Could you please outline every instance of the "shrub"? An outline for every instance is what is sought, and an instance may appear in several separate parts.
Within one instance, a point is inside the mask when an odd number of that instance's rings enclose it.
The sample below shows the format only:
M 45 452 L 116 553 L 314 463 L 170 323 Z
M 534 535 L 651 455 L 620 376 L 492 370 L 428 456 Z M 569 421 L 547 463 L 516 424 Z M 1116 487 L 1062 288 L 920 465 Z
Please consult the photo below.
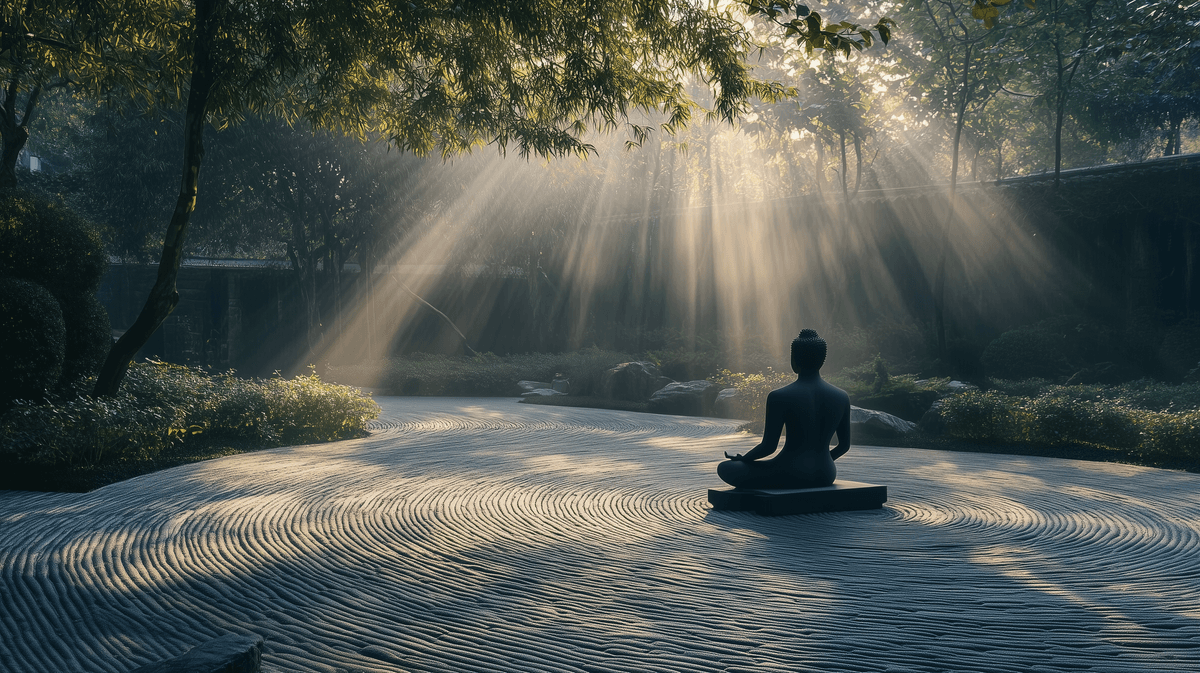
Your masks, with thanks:
M 1164 372 L 1166 376 L 1176 381 L 1184 379 L 1189 372 L 1200 364 L 1200 321 L 1189 319 L 1179 323 L 1167 330 L 1159 350 L 1159 358 L 1165 368 Z
M 945 425 L 945 433 L 952 437 L 971 440 L 991 442 L 1009 441 L 1016 432 L 1013 398 L 993 391 L 985 392 L 973 391 L 949 396 L 943 401 L 940 412 Z
M 1189 458 L 1193 460 L 1200 460 L 1200 410 L 1181 413 L 1160 413 L 1148 412 L 1142 416 L 1143 440 L 1142 448 L 1147 454 Z
M 539 353 L 502 356 L 487 353 L 474 356 L 449 356 L 418 353 L 408 356 L 331 368 L 332 376 L 338 381 L 349 384 L 382 388 L 393 394 L 432 396 L 515 396 L 521 392 L 515 383 L 520 380 L 552 381 L 559 373 L 570 379 L 572 395 L 596 395 L 603 372 L 621 363 L 638 359 L 628 354 L 589 348 L 578 351 L 558 354 L 543 354 Z
M 259 446 L 326 441 L 361 435 L 368 420 L 377 417 L 380 409 L 368 396 L 355 389 L 324 382 L 314 375 L 285 379 L 254 380 L 237 378 L 232 372 L 213 376 L 194 368 L 155 362 L 131 365 L 119 396 L 111 398 L 78 397 L 37 404 L 19 403 L 0 417 L 0 464 L 48 465 L 93 465 L 100 462 L 150 459 L 174 442 L 217 441 L 228 438 L 249 439 Z
M 754 374 L 736 373 L 724 370 L 714 380 L 723 388 L 737 388 L 738 408 L 744 412 L 747 420 L 761 419 L 765 413 L 766 398 L 771 391 L 789 384 L 795 380 L 796 376 L 793 372 L 778 372 L 769 367 L 763 372 Z
M 1015 406 L 1017 413 L 1017 440 L 1026 442 L 1056 445 L 1075 443 L 1084 443 L 1120 449 L 1136 449 L 1141 441 L 1138 415 L 1128 408 L 1106 402 L 1101 402 L 1046 395 L 1038 398 L 1017 398 Z
M 1167 386 L 1150 382 L 1136 382 L 1119 386 L 1049 386 L 1036 397 L 1011 396 L 998 391 L 962 393 L 945 398 L 940 411 L 949 436 L 967 440 L 1055 445 L 1081 443 L 1108 449 L 1135 451 L 1143 454 L 1193 460 L 1200 458 L 1200 409 L 1193 407 L 1169 411 L 1147 407 L 1163 407 Z M 1196 392 L 1184 389 L 1183 398 L 1190 399 Z
M 32 281 L 45 287 L 56 297 L 61 299 L 77 295 L 94 294 L 107 266 L 107 259 L 100 234 L 96 227 L 63 205 L 24 193 L 0 198 L 0 274 Z
M 85 294 L 59 300 L 66 329 L 65 356 L 60 386 L 97 374 L 107 355 L 112 341 L 110 320 L 106 310 L 94 294 Z
M 1069 374 L 1070 366 L 1067 361 L 1067 344 L 1064 336 L 1052 333 L 1042 322 L 1036 325 L 1025 326 L 1003 333 L 986 347 L 981 357 L 981 361 L 989 376 L 1002 379 L 1023 379 L 1035 377 L 1056 378 Z
M 0 277 L 0 354 L 0 410 L 6 408 L 16 399 L 39 399 L 58 382 L 62 371 L 66 346 L 65 341 L 66 329 L 59 304 L 48 290 L 30 281 Z
M 179 413 L 172 409 L 156 406 L 145 406 L 129 396 L 111 398 L 82 397 L 58 403 L 29 404 L 19 403 L 0 417 L 0 464 L 55 466 L 93 465 L 105 460 L 150 458 L 187 431 L 180 424 Z
M 361 435 L 365 430 L 367 421 L 378 416 L 380 408 L 371 398 L 355 389 L 322 382 L 316 374 L 288 379 L 278 377 L 264 381 L 262 385 L 266 403 L 266 423 L 284 443 L 307 443 L 328 441 Z
M 855 367 L 848 367 L 826 378 L 829 382 L 845 390 L 855 405 L 892 414 L 909 421 L 917 422 L 936 400 L 946 392 L 949 378 L 934 378 L 919 380 L 915 374 L 887 375 L 887 364 L 878 357 Z

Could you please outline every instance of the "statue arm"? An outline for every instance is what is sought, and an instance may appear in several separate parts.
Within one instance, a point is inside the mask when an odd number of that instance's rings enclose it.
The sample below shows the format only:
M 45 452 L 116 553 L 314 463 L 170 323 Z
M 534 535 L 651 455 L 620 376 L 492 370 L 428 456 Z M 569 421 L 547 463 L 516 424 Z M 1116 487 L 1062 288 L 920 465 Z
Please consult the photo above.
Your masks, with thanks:
M 762 442 L 744 455 L 742 459 L 746 461 L 752 461 L 769 456 L 777 450 L 784 423 L 783 415 L 769 395 L 766 405 L 766 414 L 764 434 Z
M 837 429 L 838 443 L 831 451 L 831 457 L 835 460 L 847 453 L 850 447 L 850 417 L 851 413 L 849 400 L 847 398 L 841 420 Z

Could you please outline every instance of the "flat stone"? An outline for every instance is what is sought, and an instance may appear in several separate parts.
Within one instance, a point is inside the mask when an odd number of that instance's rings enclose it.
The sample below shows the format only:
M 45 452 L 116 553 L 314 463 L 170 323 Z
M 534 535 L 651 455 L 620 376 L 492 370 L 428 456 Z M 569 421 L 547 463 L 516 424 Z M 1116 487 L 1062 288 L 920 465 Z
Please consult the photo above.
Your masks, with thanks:
M 836 481 L 831 486 L 801 489 L 709 489 L 708 498 L 715 510 L 732 511 L 753 511 L 761 515 L 770 516 L 823 512 L 848 511 L 880 508 L 887 499 L 887 486 L 848 481 Z
M 534 397 L 546 397 L 567 395 L 567 393 L 550 388 L 540 388 L 528 391 L 521 394 L 521 397 L 525 398 Z
M 180 656 L 137 668 L 129 673 L 257 673 L 260 669 L 262 648 L 264 640 L 261 636 L 229 634 L 224 636 L 202 643 Z

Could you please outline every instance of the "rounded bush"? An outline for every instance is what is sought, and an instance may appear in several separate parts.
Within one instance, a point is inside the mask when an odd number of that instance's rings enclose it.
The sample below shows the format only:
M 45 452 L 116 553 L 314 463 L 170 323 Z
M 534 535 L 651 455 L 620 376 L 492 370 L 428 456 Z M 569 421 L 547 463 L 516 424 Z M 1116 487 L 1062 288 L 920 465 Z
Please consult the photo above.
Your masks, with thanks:
M 1043 378 L 1054 378 L 1062 376 L 1068 372 L 1067 345 L 1065 338 L 1050 331 L 1038 324 L 1022 327 L 1003 333 L 988 345 L 980 359 L 989 376 L 998 379 L 1018 380 L 1038 377 Z
M 96 227 L 65 206 L 27 194 L 20 193 L 0 198 L 0 275 L 32 281 L 46 288 L 56 297 L 62 299 L 94 293 L 108 264 L 100 234 Z
M 61 375 L 65 356 L 65 324 L 59 303 L 47 289 L 33 282 L 11 278 L 0 278 L 0 353 L 4 354 L 0 361 L 0 408 L 7 408 L 14 399 L 39 399 L 57 383 Z
M 971 391 L 944 398 L 940 412 L 947 435 L 961 439 L 989 442 L 1002 442 L 1010 440 L 1016 432 L 1014 410 L 1014 400 L 1000 393 Z
M 1167 330 L 1159 351 L 1159 358 L 1164 368 L 1164 372 L 1168 378 L 1180 380 L 1186 377 L 1190 371 L 1200 366 L 1200 321 L 1190 319 L 1179 323 Z
M 112 341 L 110 320 L 106 310 L 93 293 L 59 300 L 66 329 L 65 356 L 60 385 L 66 385 L 96 374 L 107 356 Z

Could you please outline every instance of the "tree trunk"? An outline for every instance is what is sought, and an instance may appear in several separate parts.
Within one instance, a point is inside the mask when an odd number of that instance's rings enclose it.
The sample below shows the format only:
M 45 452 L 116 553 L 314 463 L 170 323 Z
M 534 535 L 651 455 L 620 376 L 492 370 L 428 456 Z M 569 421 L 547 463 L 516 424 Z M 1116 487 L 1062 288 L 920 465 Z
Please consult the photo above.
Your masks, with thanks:
M 825 155 L 823 141 L 814 133 L 814 143 L 816 146 L 816 152 L 817 156 L 816 160 L 815 173 L 817 192 L 818 195 L 823 195 Z
M 7 123 L 2 123 L 0 127 L 0 135 L 3 139 L 3 151 L 0 155 L 0 193 L 11 193 L 17 188 L 16 166 L 20 152 L 24 147 L 29 136 L 28 130 L 23 126 L 11 126 Z
M 947 355 L 947 343 L 945 321 L 945 290 L 947 270 L 947 262 L 950 246 L 951 225 L 956 211 L 957 189 L 957 180 L 962 131 L 965 123 L 965 112 L 970 99 L 969 76 L 971 53 L 971 45 L 967 45 L 964 57 L 962 89 L 956 112 L 955 131 L 952 152 L 952 167 L 950 177 L 949 207 L 942 227 L 941 248 L 935 274 L 933 293 L 935 331 L 938 356 L 944 360 Z
M 179 296 L 176 286 L 187 230 L 196 201 L 199 172 L 203 158 L 203 136 L 207 115 L 207 104 L 214 80 L 211 49 L 216 29 L 215 10 L 216 0 L 196 0 L 193 24 L 195 38 L 192 69 L 185 122 L 184 159 L 183 173 L 176 206 L 166 232 L 156 281 L 138 318 L 111 349 L 99 375 L 93 394 L 97 396 L 115 396 L 133 358 L 178 304 Z
M 846 145 L 845 132 L 839 133 L 840 149 L 840 153 L 841 169 L 840 174 L 844 205 L 848 208 L 849 201 Z
M 41 86 L 35 86 L 30 93 L 20 123 L 16 118 L 16 106 L 20 77 L 14 76 L 8 87 L 2 113 L 0 113 L 0 138 L 3 144 L 3 149 L 0 153 L 0 193 L 10 193 L 17 188 L 16 166 L 20 153 L 27 143 L 29 136 L 28 126 L 42 90 Z

